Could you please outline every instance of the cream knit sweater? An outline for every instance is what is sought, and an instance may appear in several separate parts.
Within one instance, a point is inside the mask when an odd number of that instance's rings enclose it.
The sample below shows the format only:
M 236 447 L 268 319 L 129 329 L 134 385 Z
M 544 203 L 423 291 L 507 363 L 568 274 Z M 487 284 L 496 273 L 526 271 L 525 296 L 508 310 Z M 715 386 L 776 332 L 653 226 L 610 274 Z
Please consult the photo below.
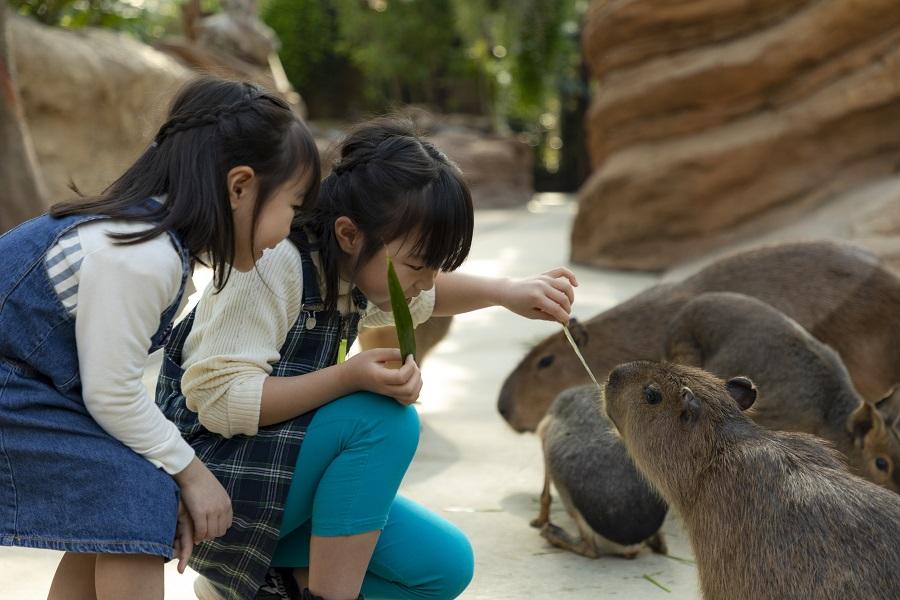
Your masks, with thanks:
M 264 254 L 256 268 L 245 273 L 233 272 L 226 286 L 216 295 L 211 285 L 204 293 L 196 309 L 193 327 L 184 344 L 182 389 L 188 408 L 198 413 L 200 423 L 209 430 L 228 438 L 240 434 L 255 435 L 258 429 L 263 382 L 271 374 L 273 365 L 281 358 L 279 351 L 285 342 L 288 332 L 300 315 L 303 280 L 300 254 L 292 242 L 286 240 Z M 431 317 L 435 301 L 435 292 L 433 288 L 422 293 L 409 304 L 415 326 Z M 370 305 L 363 315 L 359 326 L 375 327 L 393 324 L 393 315 Z M 348 307 L 349 284 L 342 281 L 338 302 L 339 307 Z M 313 260 L 321 274 L 318 256 L 313 252 Z M 324 290 L 320 276 L 320 289 Z

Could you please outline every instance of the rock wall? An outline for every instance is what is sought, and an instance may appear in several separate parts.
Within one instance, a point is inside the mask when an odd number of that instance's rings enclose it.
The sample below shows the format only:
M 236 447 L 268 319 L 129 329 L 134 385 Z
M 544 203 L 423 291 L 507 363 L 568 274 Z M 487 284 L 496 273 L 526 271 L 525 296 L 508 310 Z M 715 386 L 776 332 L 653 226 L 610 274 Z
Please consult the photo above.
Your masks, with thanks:
M 587 122 L 593 174 L 579 192 L 579 211 L 572 233 L 572 260 L 597 266 L 658 270 L 722 246 L 736 236 L 746 238 L 799 218 L 813 208 L 868 182 L 900 172 L 900 6 L 896 0 L 701 0 L 594 0 L 588 12 L 582 46 L 598 84 Z
M 192 73 L 171 58 L 125 35 L 95 29 L 73 30 L 46 27 L 25 18 L 17 17 L 10 20 L 11 47 L 18 72 L 18 85 L 41 171 L 46 182 L 51 203 L 74 197 L 68 186 L 70 179 L 85 193 L 98 193 L 126 168 L 143 151 L 160 125 L 174 92 L 192 77 Z

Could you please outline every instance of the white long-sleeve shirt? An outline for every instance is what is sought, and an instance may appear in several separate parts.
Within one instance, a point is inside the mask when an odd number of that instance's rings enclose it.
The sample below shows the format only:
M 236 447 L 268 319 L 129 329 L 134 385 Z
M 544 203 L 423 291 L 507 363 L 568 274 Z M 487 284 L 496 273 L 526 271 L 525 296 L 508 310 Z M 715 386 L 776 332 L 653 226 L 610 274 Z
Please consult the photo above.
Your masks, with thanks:
M 161 314 L 176 298 L 182 275 L 181 259 L 167 234 L 163 234 L 147 242 L 134 245 L 115 245 L 106 232 L 124 233 L 146 230 L 149 224 L 112 220 L 103 220 L 85 223 L 68 232 L 47 254 L 45 265 L 54 288 L 66 309 L 75 319 L 75 333 L 83 400 L 89 413 L 105 431 L 154 464 L 172 475 L 178 473 L 190 463 L 196 453 L 184 440 L 175 425 L 166 419 L 144 386 L 142 379 L 153 334 L 157 331 Z
M 200 422 L 208 429 L 226 437 L 239 434 L 254 435 L 258 429 L 263 384 L 280 358 L 279 351 L 285 342 L 289 331 L 300 315 L 303 291 L 302 265 L 299 250 L 286 239 L 263 255 L 256 268 L 245 273 L 233 272 L 226 286 L 216 294 L 208 287 L 197 306 L 192 329 L 184 344 L 182 388 L 188 408 L 197 412 Z M 433 288 L 416 297 L 409 305 L 415 326 L 431 317 L 436 294 Z M 393 315 L 370 304 L 361 320 L 361 325 L 375 327 L 393 324 Z M 345 310 L 350 285 L 343 281 L 339 290 L 338 307 Z M 318 256 L 313 252 L 313 261 L 319 266 Z

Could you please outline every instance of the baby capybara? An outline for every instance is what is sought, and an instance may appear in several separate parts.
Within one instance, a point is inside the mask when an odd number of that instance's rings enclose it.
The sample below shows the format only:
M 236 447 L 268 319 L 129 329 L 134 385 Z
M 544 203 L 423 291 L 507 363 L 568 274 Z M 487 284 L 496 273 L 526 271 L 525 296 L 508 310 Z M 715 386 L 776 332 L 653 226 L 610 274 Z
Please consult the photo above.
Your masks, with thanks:
M 565 390 L 554 402 L 538 428 L 545 464 L 545 477 L 541 500 L 540 514 L 532 523 L 550 543 L 558 547 L 592 558 L 608 553 L 633 559 L 646 544 L 656 552 L 666 554 L 666 546 L 661 529 L 668 507 L 635 468 L 620 438 L 606 416 L 598 408 L 600 390 L 594 384 Z M 563 505 L 578 527 L 577 539 L 550 521 L 551 481 L 556 488 Z

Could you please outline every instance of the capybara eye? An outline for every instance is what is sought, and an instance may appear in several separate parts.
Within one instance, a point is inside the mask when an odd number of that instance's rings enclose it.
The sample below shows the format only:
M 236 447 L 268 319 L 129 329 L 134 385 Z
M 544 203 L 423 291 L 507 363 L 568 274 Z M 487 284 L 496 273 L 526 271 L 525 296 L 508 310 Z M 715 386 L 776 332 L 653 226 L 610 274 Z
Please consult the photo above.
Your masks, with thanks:
M 886 473 L 889 469 L 889 465 L 888 462 L 885 458 L 881 457 L 877 457 L 875 460 L 875 467 L 882 471 Z
M 644 389 L 644 396 L 647 402 L 652 405 L 661 402 L 662 398 L 661 392 L 657 386 L 653 384 L 649 384 Z
M 553 364 L 554 360 L 554 355 L 546 355 L 539 360 L 538 364 L 538 368 L 546 368 Z

